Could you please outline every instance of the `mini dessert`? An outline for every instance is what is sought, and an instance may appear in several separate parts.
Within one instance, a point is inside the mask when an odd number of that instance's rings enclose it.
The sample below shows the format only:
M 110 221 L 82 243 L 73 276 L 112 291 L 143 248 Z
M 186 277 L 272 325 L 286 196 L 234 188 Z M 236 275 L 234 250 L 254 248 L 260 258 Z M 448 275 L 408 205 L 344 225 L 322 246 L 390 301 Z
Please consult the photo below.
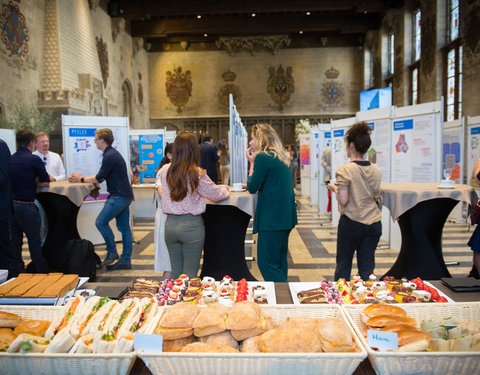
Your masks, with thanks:
M 205 284 L 213 284 L 215 283 L 215 279 L 212 277 L 206 276 L 202 279 L 202 283 Z
M 260 304 L 267 304 L 268 302 L 267 298 L 264 296 L 255 296 L 254 298 L 254 302 Z
M 200 287 L 198 288 L 202 287 L 202 283 L 200 279 L 198 278 L 193 278 L 189 280 L 189 286 L 192 287 Z
M 373 274 L 372 273 L 369 277 L 369 278 L 365 283 L 365 284 L 367 287 L 371 287 L 373 284 L 373 283 L 377 281 L 377 277 Z

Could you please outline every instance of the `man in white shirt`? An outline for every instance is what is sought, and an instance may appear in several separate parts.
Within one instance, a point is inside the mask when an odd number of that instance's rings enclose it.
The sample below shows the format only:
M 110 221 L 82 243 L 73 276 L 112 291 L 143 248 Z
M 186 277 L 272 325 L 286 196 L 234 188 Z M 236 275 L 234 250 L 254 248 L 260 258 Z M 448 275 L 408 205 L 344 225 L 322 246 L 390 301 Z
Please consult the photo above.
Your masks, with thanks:
M 49 175 L 51 181 L 66 181 L 66 176 L 65 169 L 63 163 L 59 154 L 49 151 L 49 137 L 47 133 L 43 132 L 38 132 L 35 137 L 35 144 L 36 150 L 32 153 L 41 158 Z

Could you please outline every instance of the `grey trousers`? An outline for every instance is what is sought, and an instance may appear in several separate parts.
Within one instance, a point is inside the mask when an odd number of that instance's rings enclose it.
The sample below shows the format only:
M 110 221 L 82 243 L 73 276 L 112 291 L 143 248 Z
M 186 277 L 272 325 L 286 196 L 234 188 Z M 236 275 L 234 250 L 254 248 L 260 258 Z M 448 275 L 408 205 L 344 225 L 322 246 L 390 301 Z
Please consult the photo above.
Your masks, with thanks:
M 186 274 L 191 278 L 197 277 L 205 236 L 203 218 L 200 214 L 196 216 L 188 214 L 186 215 L 168 215 L 165 225 L 165 240 L 169 253 L 172 271 L 171 277 L 174 279 L 178 278 L 180 274 Z

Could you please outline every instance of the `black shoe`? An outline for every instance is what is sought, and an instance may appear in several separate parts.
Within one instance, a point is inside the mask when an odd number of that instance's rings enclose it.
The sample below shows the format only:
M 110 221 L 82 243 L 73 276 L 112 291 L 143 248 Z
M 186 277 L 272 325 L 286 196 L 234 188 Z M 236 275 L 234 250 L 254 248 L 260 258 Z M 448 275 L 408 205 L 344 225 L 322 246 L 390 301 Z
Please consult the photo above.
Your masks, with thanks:
M 103 262 L 103 266 L 107 266 L 112 265 L 115 261 L 119 259 L 119 258 L 118 254 L 112 255 L 114 254 L 107 254 L 107 256 Z
M 124 263 L 120 261 L 119 261 L 116 263 L 105 267 L 109 270 L 128 270 L 132 268 L 130 263 Z

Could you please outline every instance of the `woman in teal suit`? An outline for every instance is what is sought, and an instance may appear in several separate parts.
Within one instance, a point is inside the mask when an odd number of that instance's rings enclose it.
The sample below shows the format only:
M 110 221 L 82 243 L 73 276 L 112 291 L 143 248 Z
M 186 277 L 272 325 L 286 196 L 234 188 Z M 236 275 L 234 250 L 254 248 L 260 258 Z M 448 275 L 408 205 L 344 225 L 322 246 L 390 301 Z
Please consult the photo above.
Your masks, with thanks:
M 247 187 L 250 193 L 258 193 L 258 197 L 254 223 L 253 234 L 258 232 L 257 249 L 258 265 L 265 281 L 282 282 L 287 282 L 288 267 L 287 262 L 288 240 L 291 229 L 297 224 L 297 218 L 294 192 L 291 174 L 289 167 L 290 161 L 275 130 L 269 124 L 258 124 L 253 126 L 247 155 L 250 165 Z

